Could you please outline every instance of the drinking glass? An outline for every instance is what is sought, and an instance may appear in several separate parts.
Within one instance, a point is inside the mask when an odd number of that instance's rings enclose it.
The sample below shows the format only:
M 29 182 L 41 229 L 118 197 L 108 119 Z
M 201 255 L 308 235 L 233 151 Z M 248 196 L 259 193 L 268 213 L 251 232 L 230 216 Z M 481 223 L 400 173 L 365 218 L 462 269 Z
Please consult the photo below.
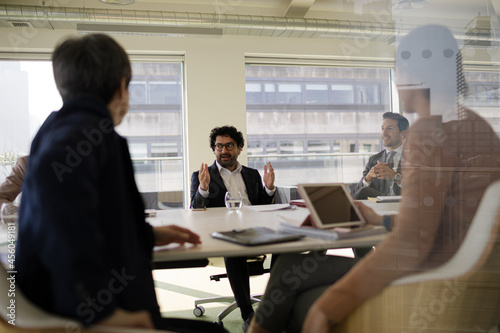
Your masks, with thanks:
M 6 203 L 1 204 L 0 212 L 0 218 L 3 224 L 8 225 L 6 224 L 13 223 L 17 223 L 18 219 L 18 210 L 19 208 L 17 204 L 10 202 Z
M 241 192 L 237 191 L 227 191 L 225 195 L 225 204 L 228 209 L 232 211 L 236 211 L 240 209 L 242 206 L 242 199 Z

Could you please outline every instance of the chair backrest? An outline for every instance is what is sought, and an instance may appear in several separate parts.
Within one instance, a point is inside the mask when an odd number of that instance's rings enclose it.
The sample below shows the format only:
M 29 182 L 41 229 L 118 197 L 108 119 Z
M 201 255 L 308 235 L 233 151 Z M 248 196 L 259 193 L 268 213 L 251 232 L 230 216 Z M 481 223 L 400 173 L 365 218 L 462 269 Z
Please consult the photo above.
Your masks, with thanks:
M 500 180 L 489 186 L 483 197 L 465 238 L 455 255 L 445 264 L 435 269 L 402 278 L 394 282 L 380 293 L 368 300 L 345 319 L 332 331 L 345 333 L 376 332 L 391 333 L 432 332 L 486 332 L 500 324 Z
M 455 254 L 449 261 L 438 268 L 421 273 L 408 276 L 394 281 L 391 285 L 400 285 L 410 283 L 432 280 L 441 280 L 457 278 L 479 267 L 484 261 L 494 248 L 495 241 L 497 241 L 498 233 L 498 215 L 500 207 L 500 180 L 490 185 L 486 191 L 474 216 L 472 223 L 460 247 Z
M 184 203 L 183 192 L 181 191 L 168 191 L 166 192 L 158 192 L 157 199 L 157 203 L 158 209 L 182 208 Z
M 0 265 L 0 289 L 8 294 L 0 297 L 0 313 L 2 318 L 7 322 L 13 320 L 17 327 L 28 329 L 40 329 L 60 327 L 61 328 L 74 329 L 82 326 L 76 322 L 51 314 L 41 309 L 28 300 L 16 284 L 15 281 L 15 274 L 11 274 L 6 271 L 2 265 Z
M 300 199 L 300 196 L 297 189 L 297 186 L 276 186 L 275 199 L 274 203 L 278 204 L 283 203 L 289 203 L 290 201 L 291 200 Z
M 0 264 L 0 290 L 5 294 L 0 297 L 0 332 L 5 333 L 68 333 L 72 332 L 85 333 L 144 333 L 144 329 L 119 327 L 99 326 L 97 325 L 87 329 L 83 328 L 81 324 L 71 319 L 65 318 L 49 313 L 38 307 L 29 301 L 11 278 L 11 274 Z M 147 330 L 151 333 L 168 333 L 168 331 L 158 330 Z M 9 290 L 13 290 L 11 295 Z

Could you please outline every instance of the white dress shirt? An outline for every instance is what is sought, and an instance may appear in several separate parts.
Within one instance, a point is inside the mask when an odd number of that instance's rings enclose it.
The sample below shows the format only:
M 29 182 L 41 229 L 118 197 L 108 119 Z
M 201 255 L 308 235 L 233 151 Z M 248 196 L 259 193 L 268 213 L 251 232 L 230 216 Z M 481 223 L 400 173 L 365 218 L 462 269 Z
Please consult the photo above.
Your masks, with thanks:
M 248 206 L 251 205 L 246 188 L 246 186 L 241 175 L 242 165 L 237 161 L 237 165 L 235 170 L 231 171 L 223 167 L 216 161 L 217 166 L 226 188 L 229 192 L 238 191 L 241 193 L 243 204 Z M 207 198 L 209 194 L 209 190 L 203 191 L 199 186 L 198 190 L 203 197 Z M 273 195 L 276 189 L 270 190 L 265 186 L 264 187 L 266 191 L 269 196 Z

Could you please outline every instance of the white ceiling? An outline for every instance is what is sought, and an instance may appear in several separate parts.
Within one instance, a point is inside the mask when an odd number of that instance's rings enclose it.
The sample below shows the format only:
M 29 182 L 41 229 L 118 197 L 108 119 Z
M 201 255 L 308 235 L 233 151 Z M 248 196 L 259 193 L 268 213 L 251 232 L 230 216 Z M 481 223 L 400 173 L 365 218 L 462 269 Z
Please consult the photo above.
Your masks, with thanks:
M 2 5 L 35 6 L 50 8 L 51 7 L 90 8 L 117 10 L 157 11 L 183 13 L 229 14 L 238 15 L 263 16 L 294 18 L 340 20 L 349 20 L 375 22 L 389 22 L 393 24 L 408 24 L 415 25 L 436 23 L 462 29 L 479 14 L 483 16 L 490 16 L 493 28 L 499 29 L 500 0 L 139 0 L 133 5 L 112 5 L 104 4 L 97 0 L 0 0 L 0 16 L 2 16 Z M 407 6 L 400 7 L 397 3 L 403 3 L 410 1 L 429 3 L 422 8 Z M 4 24 L 0 21 L 0 26 L 6 27 L 4 16 L 3 18 Z
M 221 12 L 227 14 L 272 16 L 281 17 L 295 17 L 333 19 L 358 19 L 375 15 L 379 15 L 382 11 L 391 13 L 395 16 L 445 19 L 469 21 L 478 14 L 495 16 L 497 22 L 500 9 L 500 0 L 412 0 L 417 2 L 422 1 L 429 3 L 423 8 L 416 8 L 396 9 L 395 3 L 400 2 L 413 1 L 411 0 L 139 0 L 133 5 L 106 5 L 97 0 L 0 0 L 0 4 L 65 7 L 122 9 L 185 12 L 217 13 Z

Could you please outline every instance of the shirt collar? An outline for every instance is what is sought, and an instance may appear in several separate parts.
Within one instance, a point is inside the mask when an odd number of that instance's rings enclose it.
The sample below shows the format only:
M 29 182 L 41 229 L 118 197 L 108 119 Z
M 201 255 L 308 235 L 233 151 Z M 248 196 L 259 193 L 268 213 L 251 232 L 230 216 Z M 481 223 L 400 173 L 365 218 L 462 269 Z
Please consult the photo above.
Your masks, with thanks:
M 218 169 L 220 173 L 222 168 L 223 169 L 227 172 L 231 173 L 233 171 L 231 171 L 228 169 L 221 166 L 217 160 L 216 159 L 216 164 L 218 168 Z M 233 172 L 236 172 L 241 173 L 242 166 L 237 160 L 236 163 L 237 167 L 236 168 Z
M 403 154 L 402 153 L 404 146 L 404 141 L 402 145 L 401 145 L 397 148 L 393 150 L 392 151 L 394 151 L 399 154 Z M 388 155 L 391 151 L 389 151 L 386 147 L 386 152 Z

